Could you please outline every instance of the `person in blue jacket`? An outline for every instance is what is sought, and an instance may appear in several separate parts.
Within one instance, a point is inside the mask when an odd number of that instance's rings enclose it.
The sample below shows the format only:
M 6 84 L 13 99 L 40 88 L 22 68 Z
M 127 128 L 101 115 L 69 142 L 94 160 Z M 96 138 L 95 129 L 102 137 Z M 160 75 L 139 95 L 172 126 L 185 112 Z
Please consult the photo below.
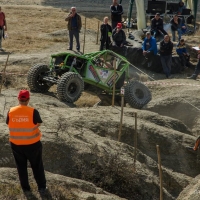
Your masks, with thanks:
M 147 31 L 146 36 L 144 40 L 144 42 L 142 46 L 143 54 L 145 58 L 145 62 L 142 63 L 143 65 L 147 63 L 148 63 L 148 67 L 150 67 L 152 62 L 152 59 L 154 55 L 157 55 L 157 48 L 156 39 L 153 37 L 152 37 L 150 32 L 148 32 Z
M 188 68 L 187 67 L 189 64 L 190 56 L 187 51 L 184 39 L 181 39 L 179 43 L 177 44 L 176 51 L 179 56 L 182 66 L 182 67 L 181 71 L 185 71 L 183 70 Z
M 181 0 L 179 3 L 178 14 L 181 15 L 182 15 L 183 9 L 186 9 L 186 6 L 185 6 L 183 1 Z

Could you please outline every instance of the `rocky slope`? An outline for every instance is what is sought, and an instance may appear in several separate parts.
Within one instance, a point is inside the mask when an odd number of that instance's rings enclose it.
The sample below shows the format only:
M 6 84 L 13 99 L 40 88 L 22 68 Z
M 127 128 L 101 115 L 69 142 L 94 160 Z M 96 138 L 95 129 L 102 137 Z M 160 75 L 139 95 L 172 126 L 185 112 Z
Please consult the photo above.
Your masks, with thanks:
M 48 184 L 48 190 L 45 195 L 40 196 L 40 195 L 37 191 L 37 187 L 35 183 L 34 184 L 34 179 L 32 175 L 29 176 L 30 184 L 32 189 L 30 193 L 23 193 L 21 192 L 16 169 L 10 168 L 0 168 L 0 180 L 1 178 L 0 185 L 1 191 L 4 192 L 0 194 L 0 199 L 22 199 L 20 200 L 29 199 L 65 199 L 70 200 L 74 199 L 89 200 L 122 200 L 125 198 L 121 198 L 104 191 L 100 188 L 97 188 L 95 185 L 88 182 L 72 178 L 61 176 L 63 175 L 53 174 L 46 171 L 46 177 Z M 29 170 L 30 175 L 32 170 Z M 10 177 L 12 173 L 12 178 Z
M 118 134 L 119 120 L 120 112 L 119 107 L 103 107 L 77 108 L 72 105 L 59 102 L 53 93 L 40 94 L 36 93 L 31 93 L 31 101 L 30 105 L 35 107 L 40 111 L 43 121 L 41 128 L 43 134 L 44 156 L 44 161 L 45 169 L 52 173 L 86 180 L 94 183 L 107 191 L 128 199 L 159 199 L 159 179 L 158 174 L 156 145 L 160 145 L 161 157 L 163 167 L 164 195 L 165 199 L 176 199 L 180 193 L 199 172 L 198 167 L 198 163 L 194 155 L 187 151 L 185 147 L 194 143 L 195 138 L 192 134 L 191 129 L 180 121 L 169 117 L 162 116 L 154 112 L 129 108 L 125 108 L 124 121 L 122 132 L 121 142 L 117 142 Z M 1 134 L 0 138 L 1 144 L 1 158 L 0 167 L 15 167 L 8 142 L 8 131 L 5 122 L 6 113 L 10 106 L 16 105 L 17 90 L 3 90 L 0 100 L 1 104 L 0 126 Z M 134 166 L 134 113 L 138 112 L 138 146 L 137 161 Z M 151 108 L 156 98 L 147 107 Z

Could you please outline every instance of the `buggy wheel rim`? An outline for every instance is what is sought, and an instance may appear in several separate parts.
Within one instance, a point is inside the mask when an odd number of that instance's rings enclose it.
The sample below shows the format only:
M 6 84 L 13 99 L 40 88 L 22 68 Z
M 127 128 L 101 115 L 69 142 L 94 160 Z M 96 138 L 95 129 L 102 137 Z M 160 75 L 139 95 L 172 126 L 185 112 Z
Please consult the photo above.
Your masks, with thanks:
M 144 92 L 140 89 L 136 89 L 135 92 L 136 97 L 139 99 L 143 99 L 144 97 Z
M 67 92 L 69 92 L 70 96 L 72 96 L 76 94 L 77 92 L 77 84 L 75 83 L 70 83 L 68 87 L 67 88 Z

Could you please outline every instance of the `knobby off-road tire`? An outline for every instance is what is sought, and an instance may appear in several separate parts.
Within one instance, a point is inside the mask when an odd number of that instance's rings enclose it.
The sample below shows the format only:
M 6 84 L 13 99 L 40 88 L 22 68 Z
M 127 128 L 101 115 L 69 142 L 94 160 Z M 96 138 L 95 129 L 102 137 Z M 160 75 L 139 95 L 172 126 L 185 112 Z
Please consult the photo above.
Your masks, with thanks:
M 73 72 L 68 72 L 64 74 L 63 74 L 58 82 L 57 88 L 57 92 L 58 98 L 62 101 L 66 101 L 70 103 L 72 103 L 78 100 L 80 97 L 84 89 L 84 82 L 81 76 L 80 75 Z
M 46 82 L 42 80 L 42 76 L 44 76 L 46 72 L 50 71 L 49 70 L 48 66 L 44 64 L 38 64 L 34 65 L 34 66 L 30 68 L 29 73 L 28 71 L 27 83 L 31 91 L 38 92 L 47 92 L 51 86 L 46 83 Z
M 125 90 L 125 100 L 131 107 L 135 108 L 140 109 L 149 102 L 150 102 L 152 98 L 151 93 L 147 87 L 142 83 L 138 81 L 132 81 L 126 85 Z

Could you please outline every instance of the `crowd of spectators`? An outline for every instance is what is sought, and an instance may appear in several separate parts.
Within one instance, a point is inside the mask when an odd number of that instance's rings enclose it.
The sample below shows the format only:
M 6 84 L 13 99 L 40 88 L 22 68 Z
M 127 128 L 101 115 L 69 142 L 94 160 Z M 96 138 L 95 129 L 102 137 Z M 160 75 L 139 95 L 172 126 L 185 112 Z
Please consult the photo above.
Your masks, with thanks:
M 184 19 L 180 16 L 185 8 L 184 2 L 180 1 L 179 4 L 179 8 L 177 14 L 175 14 L 170 21 L 171 32 L 172 38 L 172 42 L 168 32 L 164 29 L 163 20 L 160 13 L 156 13 L 154 17 L 151 20 L 150 32 L 149 30 L 146 34 L 146 36 L 143 42 L 142 49 L 145 60 L 141 63 L 143 65 L 147 64 L 148 67 L 151 66 L 154 55 L 155 57 L 159 52 L 162 66 L 167 79 L 171 76 L 171 72 L 172 54 L 175 43 L 173 42 L 177 42 L 176 51 L 179 56 L 181 65 L 180 73 L 184 71 L 189 65 L 190 56 L 187 51 L 185 42 L 182 36 L 185 32 L 187 27 L 185 25 Z M 113 0 L 111 7 L 110 5 L 111 21 L 111 26 L 109 23 L 109 17 L 104 17 L 103 22 L 100 27 L 100 34 L 101 32 L 100 41 L 100 50 L 109 49 L 111 45 L 115 48 L 120 48 L 124 47 L 127 43 L 126 39 L 126 35 L 123 29 L 122 17 L 123 13 L 123 9 L 122 5 L 118 3 L 118 0 Z M 79 33 L 82 25 L 81 22 L 81 18 L 76 12 L 76 8 L 72 6 L 71 11 L 65 20 L 68 21 L 69 37 L 69 47 L 68 49 L 72 50 L 73 44 L 73 36 L 75 37 L 77 45 L 76 47 L 78 51 L 80 50 Z M 157 49 L 157 42 L 159 38 L 163 38 L 159 45 L 159 51 Z M 178 41 L 176 38 L 176 34 L 178 34 Z

